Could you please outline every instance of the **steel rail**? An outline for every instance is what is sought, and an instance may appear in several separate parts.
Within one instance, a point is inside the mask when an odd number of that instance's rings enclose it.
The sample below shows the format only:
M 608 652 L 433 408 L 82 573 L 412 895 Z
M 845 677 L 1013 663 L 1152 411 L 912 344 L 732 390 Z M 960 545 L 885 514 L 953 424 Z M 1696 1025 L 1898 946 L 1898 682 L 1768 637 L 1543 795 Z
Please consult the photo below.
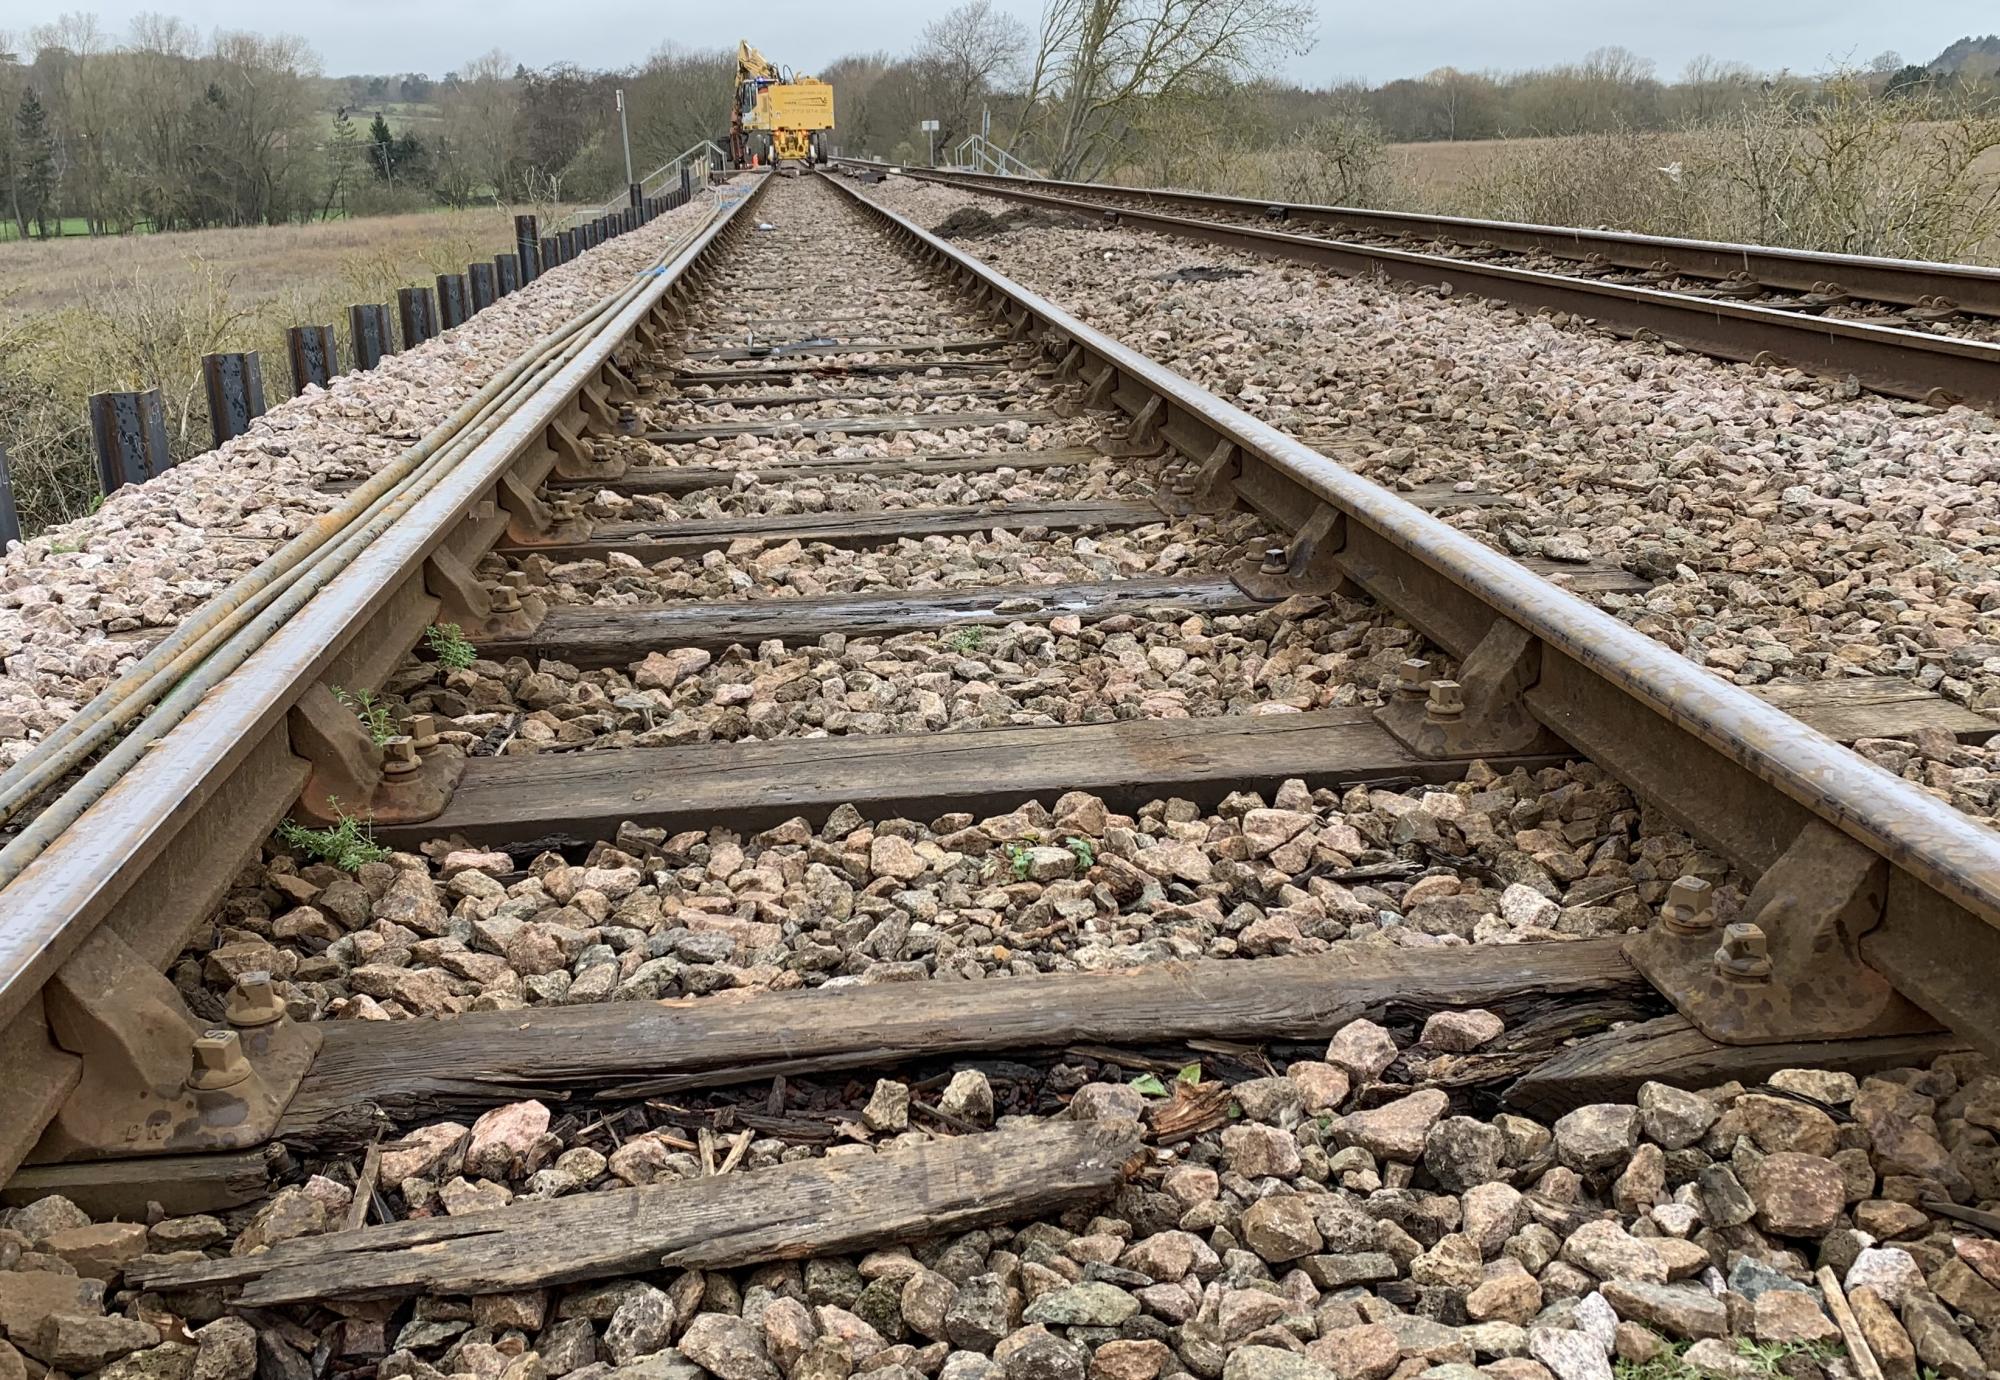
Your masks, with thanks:
M 1812 373 L 1855 378 L 1874 391 L 1915 400 L 1955 399 L 2000 410 L 2000 344 L 1859 322 L 1407 250 L 1320 238 L 1228 222 L 1197 219 L 1131 207 L 1111 206 L 1033 190 L 1024 178 L 993 178 L 974 185 L 970 175 L 917 170 L 905 175 L 1059 210 L 1113 217 L 1120 223 L 1261 254 L 1320 265 L 1354 277 L 1373 274 L 1480 295 L 1524 307 L 1571 313 L 1627 336 L 1644 330 L 1718 358 L 1747 363 L 1769 356 Z
M 1432 214 L 1265 200 L 1187 190 L 1034 178 L 952 169 L 951 176 L 995 190 L 1019 182 L 1081 196 L 1103 195 L 1202 213 L 1227 213 L 1390 236 L 1582 260 L 1597 259 L 1621 269 L 1645 271 L 1661 265 L 1686 276 L 1720 280 L 1742 275 L 1770 287 L 1806 293 L 1829 281 L 1865 300 L 1911 306 L 1941 295 L 1969 314 L 2000 317 L 2000 268 L 1914 260 Z M 907 175 L 926 175 L 930 169 L 904 169 Z
M 1055 338 L 1078 346 L 1137 387 L 1137 396 L 1162 399 L 1171 420 L 1186 419 L 1203 436 L 1225 438 L 1246 456 L 1344 514 L 1346 520 L 1485 608 L 1488 620 L 1511 621 L 1558 656 L 1543 655 L 1542 680 L 1551 681 L 1551 660 L 1571 662 L 1626 709 L 1637 707 L 1777 792 L 1782 798 L 1862 844 L 1930 897 L 1889 889 L 1899 924 L 1882 937 L 1880 962 L 1905 995 L 1988 1051 L 2000 1046 L 1974 952 L 1958 954 L 1970 992 L 1956 987 L 1924 950 L 1949 950 L 1942 928 L 1991 954 L 2000 942 L 2000 832 L 1990 829 L 1522 566 L 1098 330 L 837 179 L 828 181 L 920 249 L 1024 312 Z M 1565 699 L 1530 688 L 1529 707 L 1557 733 L 1577 743 Z M 1119 404 L 1136 411 L 1139 402 L 1120 392 Z M 1767 821 L 1747 821 L 1734 827 L 1770 828 Z M 1910 974 L 1926 975 L 1920 991 Z
M 541 385 L 534 373 L 569 350 L 569 343 L 620 302 L 617 295 L 542 337 L 438 425 L 281 548 L 208 601 L 35 746 L 32 752 L 0 775 L 0 822 L 8 821 L 128 723 L 147 714 L 158 695 L 181 680 L 221 644 L 291 590 L 338 543 L 380 515 L 399 494 L 452 463 L 487 433 L 489 419 L 510 407 L 519 395 Z M 0 849 L 0 887 L 19 869 L 21 838 Z
M 470 515 L 519 457 L 540 443 L 549 425 L 747 207 L 764 185 L 760 179 L 667 262 L 639 274 L 644 285 L 616 293 L 626 305 L 596 330 L 588 343 L 488 430 L 476 446 L 420 495 L 414 494 L 308 601 L 197 702 L 0 892 L 0 1027 L 20 1013 L 145 869 L 161 857 L 192 812 L 201 810 L 318 677 L 365 631 L 371 618 Z

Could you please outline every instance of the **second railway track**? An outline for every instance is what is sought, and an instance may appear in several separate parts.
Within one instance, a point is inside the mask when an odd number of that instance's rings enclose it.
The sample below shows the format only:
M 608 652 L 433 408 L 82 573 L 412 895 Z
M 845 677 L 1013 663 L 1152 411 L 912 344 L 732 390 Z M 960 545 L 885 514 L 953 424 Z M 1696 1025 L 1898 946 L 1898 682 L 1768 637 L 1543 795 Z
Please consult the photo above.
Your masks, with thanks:
M 778 1338 L 715 1337 L 700 1271 L 942 1235 L 1103 1201 L 1128 1176 L 1106 1255 L 1079 1248 L 1031 1289 L 1051 1334 L 1007 1341 L 1009 1356 L 1122 1341 L 1131 1297 L 1173 1317 L 1142 1239 L 1204 1203 L 1202 1157 L 1223 1165 L 1222 1194 L 1304 1173 L 1295 1127 L 1340 1193 L 1456 1191 L 1461 1171 L 1428 1141 L 1452 1099 L 1550 1117 L 1589 1105 L 1562 1135 L 1563 1172 L 1594 1186 L 1638 1147 L 1590 1140 L 1648 1082 L 1754 1083 L 1805 1063 L 1835 1075 L 1995 1052 L 2000 837 L 1841 746 L 1912 729 L 1982 740 L 1990 722 L 1906 684 L 1732 688 L 1573 596 L 1576 588 L 1644 586 L 1620 569 L 1511 562 L 1427 515 L 1475 499 L 1448 486 L 1392 497 L 830 179 L 749 178 L 448 475 L 0 891 L 7 1088 L 19 1113 L 0 1136 L 10 1202 L 61 1190 L 108 1216 L 165 1191 L 171 1216 L 261 1203 L 229 1257 L 146 1255 L 125 1278 L 170 1300 L 214 1286 L 262 1307 L 424 1294 L 403 1350 L 443 1347 L 442 1321 L 552 1349 L 545 1286 L 685 1268 L 657 1331 L 728 1380 Z M 1341 1297 L 1299 1344 L 1379 1326 L 1396 1366 L 1458 1352 L 1422 1329 L 1484 1322 L 1397 1251 L 1438 1249 L 1442 1230 L 1290 1256 L 1246 1213 L 1245 1240 L 1273 1266 L 1310 1255 L 1309 1289 L 1378 1282 L 1411 1313 Z M 972 1263 L 894 1272 L 897 1312 L 813 1314 L 811 1334 L 994 1349 L 1023 1314 L 974 1308 L 997 1238 Z M 283 816 L 366 819 L 382 856 L 318 861 L 265 835 Z M 629 1292 L 577 1304 L 616 1364 L 648 1317 Z M 1506 1173 L 1548 1187 L 1524 1119 Z M 1759 1225 L 1801 1236 L 1777 1187 L 1758 1194 Z M 1931 1331 L 1926 1362 L 1963 1369 L 1964 1339 Z M 346 1338 L 391 1317 L 347 1304 Z
M 1132 226 L 1354 273 L 1369 273 L 1474 294 L 1532 309 L 1567 312 L 1627 335 L 1646 333 L 1725 360 L 1794 366 L 1809 373 L 1854 378 L 1866 387 L 1898 397 L 2000 408 L 2000 270 L 1492 221 L 1263 201 L 1206 193 L 911 168 L 904 174 L 1041 207 L 1097 215 Z M 846 159 L 849 166 L 879 171 L 884 165 Z

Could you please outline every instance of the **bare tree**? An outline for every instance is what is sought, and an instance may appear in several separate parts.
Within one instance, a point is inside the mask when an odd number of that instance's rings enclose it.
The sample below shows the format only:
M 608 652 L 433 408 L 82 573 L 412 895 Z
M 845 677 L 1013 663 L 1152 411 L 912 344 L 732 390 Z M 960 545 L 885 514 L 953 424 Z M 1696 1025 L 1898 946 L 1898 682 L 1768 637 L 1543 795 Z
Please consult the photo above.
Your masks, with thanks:
M 1757 76 L 1751 68 L 1741 62 L 1723 62 L 1703 53 L 1687 63 L 1673 92 L 1683 123 L 1707 124 L 1725 116 L 1756 90 Z
M 511 74 L 517 65 L 503 52 L 495 48 L 467 62 L 442 94 L 445 140 L 468 186 L 485 186 L 497 197 L 507 198 L 517 181 L 519 172 L 517 122 L 518 100 Z
M 976 108 L 995 83 L 1002 80 L 1021 64 L 1029 40 L 1026 27 L 1010 15 L 996 9 L 990 0 L 967 0 L 925 28 L 914 59 L 933 103 L 932 117 L 940 121 L 938 144 L 944 148 L 973 130 Z
M 1301 0 L 1045 0 L 1035 61 L 1026 92 L 1029 116 L 1052 171 L 1059 177 L 1092 177 L 1103 171 L 1121 151 L 1134 122 L 1149 103 L 1259 74 L 1278 56 L 1311 50 L 1316 11 Z
M 1497 105 L 1493 80 L 1488 77 L 1447 66 L 1432 70 L 1421 79 L 1431 130 L 1434 136 L 1449 140 L 1491 137 L 1496 127 Z

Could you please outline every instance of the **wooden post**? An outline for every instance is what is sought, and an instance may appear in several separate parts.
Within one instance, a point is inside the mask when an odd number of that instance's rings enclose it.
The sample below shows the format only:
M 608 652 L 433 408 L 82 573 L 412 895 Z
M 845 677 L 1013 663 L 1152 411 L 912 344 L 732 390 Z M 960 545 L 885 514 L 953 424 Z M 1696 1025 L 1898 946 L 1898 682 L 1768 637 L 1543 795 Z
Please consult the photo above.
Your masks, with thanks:
M 537 255 L 537 276 L 548 271 L 562 262 L 560 236 L 552 234 L 539 239 Z
M 349 310 L 352 353 L 356 370 L 373 369 L 386 355 L 396 352 L 389 310 L 386 305 L 368 304 L 352 306 Z
M 4 443 L 0 445 L 0 552 L 13 543 L 23 539 L 11 482 L 11 475 Z
M 581 242 L 584 231 L 580 227 L 566 230 L 560 233 L 562 245 L 561 257 L 564 263 L 573 261 L 581 251 Z
M 470 292 L 470 313 L 476 313 L 492 305 L 498 296 L 494 267 L 491 262 L 478 261 L 469 265 L 467 270 Z
M 303 394 L 308 386 L 328 387 L 338 371 L 338 359 L 332 325 L 308 325 L 289 328 L 287 334 L 287 346 L 294 397 Z
M 200 358 L 214 445 L 218 448 L 227 441 L 245 433 L 256 418 L 266 411 L 259 353 L 253 352 L 213 353 Z
M 538 242 L 537 218 L 533 215 L 519 215 L 515 217 L 516 243 L 521 285 L 532 281 L 543 271 L 537 252 Z
M 436 296 L 430 287 L 417 286 L 398 289 L 398 303 L 405 349 L 410 349 L 436 336 L 439 332 Z
M 437 276 L 436 283 L 439 312 L 439 321 L 442 329 L 448 330 L 463 324 L 470 314 L 465 277 L 458 274 L 442 274 Z
M 519 258 L 517 253 L 503 253 L 495 257 L 494 266 L 499 295 L 503 297 L 520 289 L 523 285 Z
M 126 484 L 143 483 L 172 467 L 161 394 L 158 388 L 141 392 L 115 392 L 92 395 L 89 406 L 101 492 L 107 496 Z

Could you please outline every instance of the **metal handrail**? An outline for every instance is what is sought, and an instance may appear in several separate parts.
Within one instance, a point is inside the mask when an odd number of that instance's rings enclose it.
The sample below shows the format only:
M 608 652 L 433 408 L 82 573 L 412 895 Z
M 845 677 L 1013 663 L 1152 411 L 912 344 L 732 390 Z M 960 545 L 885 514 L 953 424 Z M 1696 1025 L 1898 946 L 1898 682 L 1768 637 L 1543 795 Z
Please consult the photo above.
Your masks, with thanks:
M 704 185 L 712 168 L 727 167 L 727 155 L 721 147 L 709 139 L 703 139 L 641 178 L 639 182 L 642 195 L 650 194 L 649 189 L 656 185 L 663 186 L 670 178 L 678 176 L 678 170 L 692 159 L 696 162 L 696 182 Z M 555 228 L 559 231 L 619 210 L 628 204 L 629 188 L 623 194 L 615 196 L 599 206 L 581 209 L 572 213 Z
M 1044 174 L 977 132 L 969 135 L 951 150 L 951 157 L 956 161 L 955 166 L 971 171 L 997 176 L 1018 176 L 1042 178 Z

